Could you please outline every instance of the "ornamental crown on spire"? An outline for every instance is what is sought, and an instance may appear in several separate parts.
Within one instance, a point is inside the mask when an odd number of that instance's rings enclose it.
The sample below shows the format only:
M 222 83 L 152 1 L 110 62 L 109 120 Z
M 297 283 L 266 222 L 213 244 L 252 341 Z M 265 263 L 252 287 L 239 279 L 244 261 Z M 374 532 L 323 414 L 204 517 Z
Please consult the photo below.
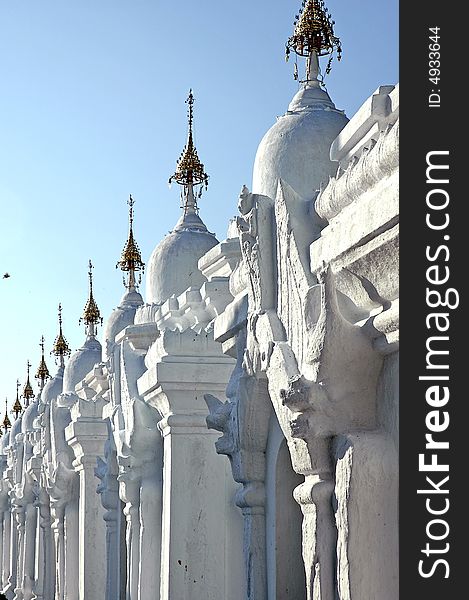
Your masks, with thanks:
M 16 399 L 11 411 L 11 412 L 15 414 L 15 419 L 18 419 L 19 415 L 21 414 L 23 410 L 23 406 L 21 404 L 19 397 L 19 389 L 21 385 L 18 379 L 16 385 L 17 390 L 16 393 Z
M 30 380 L 30 369 L 31 365 L 28 359 L 27 364 L 27 378 L 26 383 L 23 389 L 22 397 L 23 397 L 25 401 L 25 405 L 28 406 L 31 399 L 34 398 L 34 392 L 31 385 Z
M 68 343 L 63 335 L 62 328 L 62 307 L 59 302 L 58 310 L 59 333 L 55 340 L 52 352 L 51 353 L 58 357 L 62 357 L 69 356 L 71 353 Z
M 188 137 L 187 142 L 178 160 L 177 165 L 176 172 L 170 177 L 169 182 L 175 181 L 179 184 L 184 186 L 204 184 L 207 189 L 209 177 L 205 171 L 203 163 L 199 159 L 193 140 L 193 115 L 194 97 L 190 89 L 189 95 L 186 101 L 188 105 Z
M 120 261 L 116 264 L 116 268 L 120 268 L 124 272 L 129 272 L 129 279 L 127 284 L 124 283 L 129 289 L 135 286 L 135 278 L 134 273 L 140 271 L 144 271 L 145 264 L 142 260 L 140 250 L 133 236 L 133 207 L 135 202 L 130 194 L 127 202 L 129 206 L 129 233 L 127 241 L 122 252 Z
M 8 401 L 9 400 L 5 399 L 5 413 L 4 418 L 2 423 L 5 433 L 11 428 L 11 422 L 8 416 L 8 408 L 7 410 Z
M 93 287 L 92 272 L 93 266 L 91 260 L 89 260 L 89 269 L 88 273 L 89 279 L 89 296 L 85 306 L 83 314 L 79 321 L 81 324 L 82 322 L 86 325 L 102 324 L 103 320 L 96 302 L 93 296 Z
M 40 380 L 41 384 L 41 390 L 44 385 L 44 382 L 51 377 L 45 361 L 44 352 L 44 336 L 42 336 L 40 341 L 41 353 L 41 360 L 35 376 L 35 378 Z
M 340 62 L 342 51 L 340 39 L 334 35 L 334 31 L 333 27 L 335 23 L 332 19 L 330 14 L 324 3 L 324 0 L 303 0 L 302 7 L 296 16 L 294 26 L 294 33 L 286 43 L 286 59 L 288 60 L 291 50 L 299 56 L 308 57 L 314 52 L 319 56 L 331 55 L 326 68 L 326 74 L 330 72 L 333 52 L 337 50 L 337 57 Z

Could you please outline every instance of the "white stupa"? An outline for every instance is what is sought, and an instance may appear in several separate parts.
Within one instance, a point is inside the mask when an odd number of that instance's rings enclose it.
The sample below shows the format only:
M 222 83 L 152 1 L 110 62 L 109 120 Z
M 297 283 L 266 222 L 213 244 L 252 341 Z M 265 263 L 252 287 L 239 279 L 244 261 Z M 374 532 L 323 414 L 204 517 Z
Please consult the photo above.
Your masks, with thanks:
M 341 50 L 339 40 L 333 34 L 332 23 L 315 2 L 308 2 L 296 23 L 294 33 L 287 43 L 287 59 L 291 49 L 297 55 L 307 58 L 306 75 L 304 80 L 300 82 L 300 89 L 293 98 L 286 113 L 280 117 L 264 136 L 258 148 L 253 169 L 253 193 L 263 194 L 275 199 L 279 179 L 285 182 L 302 198 L 309 201 L 322 183 L 327 183 L 330 176 L 334 175 L 338 165 L 329 159 L 329 151 L 331 144 L 348 121 L 343 111 L 337 109 L 323 86 L 318 57 L 332 54 L 333 49 L 337 49 L 339 60 Z M 327 73 L 330 67 L 325 68 Z
M 129 234 L 120 259 L 116 265 L 116 268 L 120 268 L 127 276 L 124 280 L 126 291 L 122 297 L 119 304 L 112 312 L 110 316 L 105 323 L 103 337 L 104 343 L 105 355 L 108 356 L 109 352 L 109 347 L 114 343 L 116 335 L 129 325 L 133 324 L 137 308 L 143 304 L 143 299 L 137 288 L 140 281 L 140 276 L 137 282 L 136 274 L 144 270 L 145 265 L 142 259 L 138 245 L 135 240 L 133 232 L 133 207 L 135 202 L 130 194 L 128 202 L 129 208 Z
M 90 259 L 88 272 L 89 278 L 89 296 L 84 309 L 83 315 L 80 319 L 80 323 L 84 322 L 86 334 L 86 339 L 82 347 L 72 353 L 64 371 L 63 392 L 74 392 L 76 386 L 94 366 L 97 363 L 101 362 L 102 356 L 102 351 L 100 342 L 96 338 L 96 325 L 103 322 L 99 309 L 93 296 L 92 279 L 92 270 L 93 266 Z
M 187 100 L 189 125 L 187 143 L 178 161 L 176 172 L 170 178 L 170 184 L 173 180 L 181 186 L 182 214 L 172 231 L 156 246 L 149 259 L 146 284 L 146 299 L 149 304 L 162 304 L 172 295 L 177 296 L 190 286 L 199 286 L 207 280 L 198 268 L 198 261 L 204 254 L 218 243 L 215 235 L 209 232 L 198 213 L 197 199 L 200 195 L 203 186 L 207 187 L 208 177 L 198 156 L 193 140 L 193 110 L 194 98 L 191 90 Z
M 28 359 L 27 366 L 27 378 L 23 390 L 22 397 L 24 401 L 24 411 L 22 417 L 22 433 L 25 434 L 33 431 L 33 427 L 34 421 L 38 415 L 38 400 L 35 396 L 30 380 L 30 369 L 31 365 Z
M 19 393 L 20 383 L 17 379 L 16 390 L 16 399 L 11 411 L 15 414 L 15 419 L 11 427 L 10 434 L 10 441 L 11 443 L 15 442 L 16 436 L 21 432 L 23 407 L 20 400 Z
M 41 392 L 41 404 L 48 407 L 53 399 L 63 392 L 63 381 L 65 366 L 65 357 L 70 356 L 71 352 L 67 341 L 63 334 L 62 327 L 62 304 L 58 305 L 58 314 L 59 332 L 55 339 L 51 354 L 55 356 L 58 363 L 58 368 L 55 375 L 48 379 L 49 373 L 45 364 L 44 355 L 37 375 L 45 377 L 43 381 L 48 380 L 43 386 Z M 43 345 L 43 338 L 41 342 Z

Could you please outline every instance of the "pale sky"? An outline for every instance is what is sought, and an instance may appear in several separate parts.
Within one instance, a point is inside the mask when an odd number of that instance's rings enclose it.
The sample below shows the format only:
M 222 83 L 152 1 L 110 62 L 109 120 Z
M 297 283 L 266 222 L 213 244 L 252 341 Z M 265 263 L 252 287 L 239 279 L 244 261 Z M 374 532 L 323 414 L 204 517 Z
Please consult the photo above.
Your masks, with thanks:
M 262 136 L 286 109 L 299 84 L 293 80 L 293 60 L 285 64 L 284 47 L 300 5 L 300 0 L 217 0 L 166 2 L 145 0 L 0 0 L 0 54 L 1 76 L 0 111 L 0 196 L 1 218 L 0 253 L 0 306 L 3 317 L 0 369 L 0 413 L 3 417 L 5 396 L 12 407 L 18 377 L 24 386 L 27 360 L 32 361 L 32 377 L 40 361 L 40 335 L 46 337 L 46 361 L 52 374 L 57 370 L 50 353 L 57 331 L 57 304 L 63 303 L 64 334 L 73 351 L 82 345 L 86 334 L 78 322 L 88 295 L 87 260 L 94 261 L 94 296 L 105 320 L 123 295 L 122 274 L 114 268 L 127 237 L 127 199 L 130 192 L 136 202 L 134 232 L 146 263 L 154 247 L 175 224 L 180 214 L 178 185 L 166 185 L 185 143 L 187 129 L 185 100 L 191 87 L 195 97 L 195 143 L 210 178 L 209 187 L 199 204 L 201 216 L 220 241 L 225 238 L 229 219 L 236 214 L 237 197 L 243 184 L 250 186 L 255 153 Z M 326 0 L 344 49 L 341 63 L 334 60 L 331 74 L 325 78 L 327 89 L 336 105 L 350 117 L 378 86 L 398 82 L 398 0 Z M 145 298 L 145 279 L 140 290 Z

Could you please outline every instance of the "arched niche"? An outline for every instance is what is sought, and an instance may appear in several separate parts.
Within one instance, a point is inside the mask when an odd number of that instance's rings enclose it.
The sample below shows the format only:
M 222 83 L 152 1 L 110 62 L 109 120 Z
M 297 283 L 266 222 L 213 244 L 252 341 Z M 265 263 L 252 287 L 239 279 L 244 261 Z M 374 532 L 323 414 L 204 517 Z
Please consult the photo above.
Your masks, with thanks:
M 303 516 L 299 506 L 293 497 L 293 490 L 305 480 L 292 469 L 290 454 L 286 441 L 274 411 L 272 411 L 269 424 L 269 431 L 266 452 L 266 552 L 268 600 L 306 600 L 306 583 L 302 553 L 302 520 Z

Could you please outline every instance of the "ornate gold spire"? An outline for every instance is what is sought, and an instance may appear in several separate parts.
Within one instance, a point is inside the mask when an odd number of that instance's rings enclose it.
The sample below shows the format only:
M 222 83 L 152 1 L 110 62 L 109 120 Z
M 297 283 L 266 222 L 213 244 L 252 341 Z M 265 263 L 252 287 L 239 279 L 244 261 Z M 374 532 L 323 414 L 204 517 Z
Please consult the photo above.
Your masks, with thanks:
M 49 371 L 45 362 L 44 351 L 44 336 L 42 336 L 40 341 L 41 353 L 41 360 L 35 376 L 35 378 L 40 380 L 39 386 L 41 391 L 44 387 L 45 381 L 51 377 Z
M 193 115 L 194 97 L 190 89 L 189 95 L 186 101 L 188 105 L 188 135 L 187 142 L 178 160 L 177 165 L 176 172 L 170 177 L 169 182 L 175 181 L 180 185 L 187 187 L 203 184 L 207 189 L 209 177 L 205 171 L 203 163 L 199 159 L 193 140 Z
M 55 340 L 52 352 L 50 353 L 58 357 L 59 357 L 60 365 L 63 366 L 64 364 L 64 357 L 70 355 L 71 351 L 62 331 L 62 307 L 59 302 L 58 309 L 59 333 Z
M 16 395 L 16 399 L 11 411 L 11 412 L 15 414 L 15 419 L 18 419 L 19 416 L 23 410 L 19 397 L 19 389 L 21 385 L 18 379 L 17 381 L 16 388 L 17 388 Z
M 25 385 L 23 389 L 22 397 L 24 398 L 25 402 L 25 406 L 26 408 L 29 404 L 32 398 L 34 398 L 34 392 L 31 385 L 29 376 L 30 374 L 30 369 L 31 365 L 28 359 L 27 364 L 27 380 Z
M 11 428 L 11 422 L 8 416 L 8 412 L 7 407 L 8 401 L 9 400 L 5 399 L 5 413 L 2 425 L 4 429 L 5 433 L 7 433 L 8 429 Z
M 342 50 L 340 39 L 334 35 L 333 27 L 335 23 L 332 19 L 330 14 L 324 3 L 324 0 L 303 0 L 301 9 L 295 19 L 293 35 L 289 38 L 286 44 L 286 59 L 288 60 L 290 52 L 292 51 L 299 56 L 306 57 L 310 57 L 314 52 L 318 57 L 323 56 L 330 55 L 326 70 L 326 74 L 330 72 L 333 52 L 336 50 L 338 59 L 340 62 Z
M 95 325 L 102 324 L 103 320 L 100 314 L 99 309 L 93 296 L 93 287 L 92 272 L 93 266 L 91 260 L 89 260 L 89 269 L 88 273 L 89 279 L 89 296 L 85 306 L 83 314 L 79 321 L 80 325 L 83 322 L 87 327 L 88 331 L 88 335 L 93 336 L 95 335 Z
M 129 206 L 129 233 L 127 241 L 122 252 L 120 261 L 116 264 L 116 268 L 120 268 L 124 272 L 128 272 L 128 281 L 124 283 L 128 290 L 134 289 L 136 285 L 135 272 L 144 271 L 145 264 L 142 260 L 141 254 L 137 243 L 135 242 L 133 234 L 133 207 L 135 202 L 130 194 L 127 202 Z M 141 283 L 141 274 L 140 274 L 138 283 Z

